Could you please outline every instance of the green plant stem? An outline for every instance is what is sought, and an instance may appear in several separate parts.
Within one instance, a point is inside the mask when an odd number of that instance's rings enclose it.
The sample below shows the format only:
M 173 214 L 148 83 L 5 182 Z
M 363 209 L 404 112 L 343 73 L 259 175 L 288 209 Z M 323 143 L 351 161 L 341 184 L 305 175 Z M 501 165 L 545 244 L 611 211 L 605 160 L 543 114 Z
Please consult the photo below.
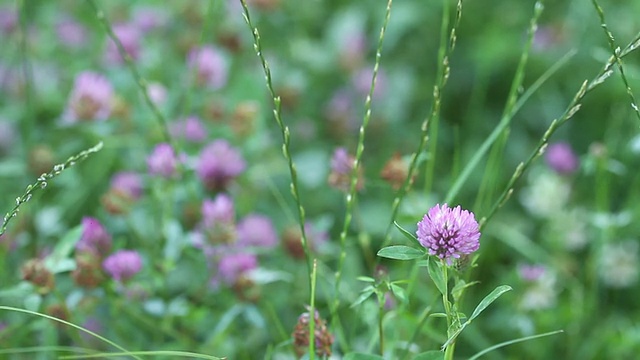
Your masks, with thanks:
M 22 61 L 22 69 L 24 84 L 25 107 L 26 113 L 23 121 L 20 122 L 20 127 L 22 138 L 25 159 L 28 159 L 30 149 L 31 149 L 33 138 L 32 134 L 34 129 L 35 119 L 34 107 L 33 76 L 31 65 L 29 58 L 28 39 L 28 33 L 29 19 L 27 7 L 29 1 L 21 0 L 19 4 L 20 36 L 20 49 Z
M 87 158 L 90 155 L 102 149 L 103 143 L 101 142 L 93 147 L 82 151 L 75 155 L 70 157 L 63 163 L 55 165 L 50 172 L 40 175 L 34 183 L 27 186 L 24 193 L 20 197 L 16 198 L 16 204 L 11 211 L 6 214 L 3 219 L 2 226 L 0 226 L 0 236 L 4 234 L 10 221 L 17 216 L 21 206 L 30 200 L 37 189 L 43 189 L 47 187 L 49 181 L 60 174 L 64 170 Z
M 276 95 L 272 82 L 271 71 L 269 66 L 263 54 L 259 30 L 253 25 L 248 7 L 245 0 L 240 0 L 243 8 L 243 15 L 247 24 L 251 30 L 254 41 L 254 49 L 259 58 L 265 75 L 266 85 L 273 101 L 273 111 L 274 117 L 282 135 L 283 144 L 282 148 L 284 156 L 288 164 L 291 180 L 290 186 L 292 195 L 296 203 L 298 211 L 298 219 L 301 236 L 301 240 L 304 251 L 308 271 L 309 281 L 309 287 L 311 288 L 312 278 L 311 280 L 312 268 L 312 264 L 305 227 L 305 211 L 300 198 L 297 176 L 297 171 L 290 150 L 290 130 L 283 122 L 281 116 L 281 98 Z
M 494 173 L 491 165 L 496 165 L 498 155 L 502 152 L 506 138 L 508 127 L 516 113 L 535 90 L 567 61 L 570 56 L 566 55 L 539 78 L 529 90 L 518 99 L 518 92 L 522 85 L 524 79 L 525 69 L 528 59 L 529 52 L 532 46 L 538 20 L 544 8 L 542 1 L 537 1 L 534 7 L 534 13 L 528 31 L 528 40 L 522 53 L 516 70 L 499 124 L 484 142 L 463 170 L 460 176 L 458 176 L 445 197 L 445 203 L 451 203 L 460 190 L 462 186 L 470 176 L 481 159 L 492 146 L 499 137 L 503 135 L 504 142 L 501 142 L 502 146 L 497 146 L 493 147 L 494 156 L 489 157 L 493 160 L 487 167 L 481 188 L 486 189 L 492 182 L 489 177 Z M 479 191 L 479 194 L 486 194 L 486 191 Z
M 353 165 L 350 176 L 350 184 L 349 191 L 345 199 L 346 205 L 345 216 L 340 234 L 340 252 L 337 269 L 335 275 L 335 279 L 333 299 L 331 309 L 331 317 L 332 321 L 336 316 L 340 301 L 340 285 L 342 277 L 343 268 L 346 257 L 346 240 L 347 234 L 352 218 L 353 206 L 357 195 L 356 191 L 358 180 L 358 172 L 364 148 L 364 143 L 366 131 L 371 118 L 371 105 L 379 68 L 384 38 L 391 14 L 392 0 L 388 0 L 387 4 L 385 17 L 379 35 L 375 61 L 369 92 L 365 100 L 365 112 L 363 120 L 359 130 L 358 144 Z
M 384 312 L 384 308 L 385 300 L 383 295 L 381 301 L 379 301 L 379 306 L 378 325 L 379 347 L 379 351 L 381 356 L 384 356 L 384 329 L 383 324 Z
M 613 35 L 608 28 L 606 24 L 604 12 L 602 8 L 596 0 L 592 0 L 592 4 L 593 4 L 599 17 L 600 24 L 607 38 L 608 44 L 612 53 L 621 76 L 621 78 L 624 84 L 628 95 L 631 101 L 631 106 L 639 121 L 640 119 L 640 110 L 637 104 L 637 102 L 626 76 L 625 73 L 620 55 L 620 48 L 616 46 L 615 40 Z
M 94 0 L 87 0 L 87 1 L 94 11 L 97 18 L 105 30 L 110 39 L 115 43 L 119 53 L 134 78 L 137 85 L 141 91 L 147 105 L 151 110 L 162 130 L 164 138 L 173 147 L 176 152 L 179 150 L 169 133 L 167 121 L 158 108 L 150 98 L 148 88 L 148 83 L 141 75 L 131 57 L 126 51 L 119 39 L 115 34 L 109 21 L 102 10 L 98 6 Z
M 587 94 L 605 81 L 612 73 L 611 67 L 615 64 L 615 58 L 611 57 L 597 75 L 591 81 L 585 80 L 561 116 L 553 120 L 534 150 L 526 160 L 518 165 L 504 190 L 495 202 L 487 215 L 480 220 L 480 231 L 492 217 L 509 199 L 513 192 L 515 183 L 521 178 L 523 174 L 529 167 L 543 152 L 550 138 L 558 128 L 575 115 L 579 110 L 581 106 L 581 102 Z M 640 32 L 636 37 L 625 49 L 620 52 L 620 58 L 626 56 L 640 47 Z
M 441 92 L 446 84 L 450 71 L 449 62 L 449 58 L 455 48 L 457 28 L 462 15 L 462 0 L 459 0 L 457 4 L 455 21 L 449 35 L 449 41 L 447 49 L 439 58 L 436 83 L 433 90 L 433 104 L 429 115 L 424 119 L 420 129 L 421 135 L 419 143 L 411 158 L 406 178 L 391 205 L 391 214 L 389 223 L 385 232 L 385 237 L 381 246 L 382 247 L 386 246 L 391 240 L 391 230 L 402 202 L 405 196 L 410 190 L 413 184 L 415 174 L 419 164 L 419 159 L 423 154 L 428 143 L 430 123 L 439 113 L 441 98 Z M 440 43 L 441 49 L 446 43 L 446 39 Z M 446 34 L 446 28 L 442 31 Z M 448 7 L 445 3 L 443 6 Z
M 454 324 L 454 316 L 451 304 L 448 299 L 449 294 L 448 291 L 448 269 L 447 265 L 443 260 L 441 269 L 443 274 L 444 282 L 444 292 L 442 295 L 443 305 L 445 310 L 447 322 L 447 336 L 449 337 L 457 330 L 453 328 Z M 455 339 L 445 349 L 444 360 L 452 360 L 454 352 L 455 344 Z

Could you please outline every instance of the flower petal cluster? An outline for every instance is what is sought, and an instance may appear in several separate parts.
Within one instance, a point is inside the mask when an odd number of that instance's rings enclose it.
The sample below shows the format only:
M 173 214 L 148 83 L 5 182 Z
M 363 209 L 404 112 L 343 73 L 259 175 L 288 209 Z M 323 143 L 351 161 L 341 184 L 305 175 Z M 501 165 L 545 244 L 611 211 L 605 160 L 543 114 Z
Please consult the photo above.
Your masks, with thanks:
M 142 259 L 138 252 L 134 250 L 120 250 L 111 255 L 104 260 L 103 265 L 104 270 L 115 280 L 119 282 L 123 282 L 128 280 L 136 274 L 142 269 Z
M 178 162 L 178 159 L 174 150 L 168 143 L 161 143 L 155 147 L 151 155 L 147 158 L 147 162 L 149 173 L 153 175 L 159 175 L 166 178 L 170 178 L 175 175 Z
M 88 71 L 79 74 L 75 80 L 73 89 L 70 95 L 66 111 L 63 117 L 65 121 L 74 122 L 85 120 L 106 120 L 111 113 L 112 109 L 111 103 L 113 95 L 113 89 L 109 81 L 103 75 Z
M 219 50 L 211 46 L 205 46 L 203 47 L 194 49 L 189 53 L 187 61 L 189 66 L 195 74 L 197 83 L 202 86 L 207 86 L 213 89 L 218 89 L 222 87 L 226 84 L 228 75 L 227 62 Z
M 480 237 L 479 226 L 475 218 L 473 213 L 466 210 L 462 210 L 460 206 L 451 209 L 445 202 L 442 206 L 438 204 L 430 209 L 428 212 L 418 224 L 417 236 L 418 240 L 428 251 L 430 255 L 434 255 L 446 261 L 448 265 L 451 265 L 453 260 L 478 250 Z
M 76 244 L 76 250 L 82 252 L 90 252 L 99 256 L 104 256 L 110 251 L 112 244 L 112 240 L 110 235 L 99 221 L 98 219 L 91 217 L 84 217 L 82 220 L 82 225 L 83 231 L 80 239 Z
M 242 156 L 238 150 L 234 148 L 225 140 L 216 140 L 204 148 L 200 154 L 196 170 L 199 177 L 208 190 L 224 189 L 228 183 L 243 172 L 246 168 L 246 164 Z

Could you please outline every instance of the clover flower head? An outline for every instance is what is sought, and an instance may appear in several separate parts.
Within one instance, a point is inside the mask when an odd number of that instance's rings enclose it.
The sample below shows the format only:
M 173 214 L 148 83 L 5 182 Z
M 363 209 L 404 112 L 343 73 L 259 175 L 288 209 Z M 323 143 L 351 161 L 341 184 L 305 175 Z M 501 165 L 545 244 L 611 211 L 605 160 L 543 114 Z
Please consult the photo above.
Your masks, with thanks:
M 479 247 L 479 240 L 480 236 L 479 227 L 473 213 L 466 210 L 462 210 L 460 206 L 451 208 L 446 204 L 433 206 L 418 224 L 417 236 L 420 243 L 428 250 L 429 254 L 437 256 L 441 259 L 445 260 L 448 265 L 452 265 L 453 259 L 458 259 L 462 255 L 469 254 L 476 251 Z
M 84 45 L 87 41 L 87 32 L 85 28 L 79 23 L 74 19 L 70 17 L 65 17 L 56 23 L 56 32 L 57 36 L 61 43 L 65 45 L 72 48 L 78 48 Z
M 188 65 L 195 74 L 197 83 L 202 86 L 207 86 L 213 89 L 218 89 L 224 86 L 227 81 L 227 62 L 219 50 L 211 46 L 202 46 L 204 47 L 193 49 L 188 55 Z
M 142 180 L 140 175 L 134 172 L 122 171 L 124 172 L 119 172 L 114 175 L 111 180 L 111 189 L 116 191 L 120 194 L 124 195 L 133 200 L 139 199 L 142 195 L 143 189 Z
M 202 214 L 203 224 L 206 228 L 212 228 L 220 224 L 234 224 L 235 212 L 233 200 L 227 195 L 221 192 L 214 200 L 206 199 L 203 201 L 201 210 Z
M 142 36 L 139 30 L 133 24 L 118 24 L 113 27 L 114 33 L 122 45 L 126 53 L 135 61 L 140 57 L 140 44 Z M 122 64 L 124 61 L 115 42 L 111 40 L 109 40 L 105 55 L 105 59 L 108 64 Z
M 120 250 L 111 255 L 104 260 L 103 265 L 104 270 L 115 280 L 119 282 L 123 282 L 128 280 L 136 274 L 142 269 L 142 259 L 138 252 L 134 250 Z
M 256 268 L 258 264 L 257 258 L 254 254 L 244 253 L 236 253 L 234 254 L 227 254 L 221 258 L 218 264 L 218 269 L 219 275 L 224 282 L 229 285 L 235 284 L 239 277 L 243 275 L 247 272 Z
M 93 72 L 87 71 L 79 74 L 75 80 L 73 89 L 70 95 L 66 111 L 63 117 L 66 121 L 71 123 L 83 120 L 106 120 L 111 113 L 112 109 L 111 102 L 113 95 L 113 88 L 107 79 L 100 74 Z
M 558 173 L 565 175 L 573 173 L 578 169 L 579 161 L 573 150 L 569 144 L 564 142 L 557 143 L 551 144 L 547 147 L 545 154 L 545 160 L 549 167 Z
M 207 136 L 206 128 L 198 117 L 194 116 L 190 116 L 179 120 L 171 124 L 170 131 L 171 129 L 171 134 L 175 137 L 179 137 L 183 138 L 188 141 L 193 142 L 201 142 L 205 140 Z
M 147 159 L 147 162 L 149 173 L 167 178 L 174 176 L 178 162 L 178 159 L 174 150 L 168 143 L 162 143 L 157 145 Z
M 225 140 L 216 140 L 204 148 L 201 152 L 199 157 L 196 171 L 199 177 L 208 189 L 224 189 L 228 183 L 243 172 L 246 168 L 246 164 L 239 151 L 234 148 Z
M 99 221 L 98 219 L 91 217 L 84 217 L 82 220 L 82 234 L 80 239 L 76 244 L 76 250 L 82 252 L 90 252 L 103 257 L 111 248 L 112 240 L 110 235 Z
M 239 246 L 274 247 L 278 242 L 278 237 L 275 229 L 270 219 L 264 215 L 254 214 L 250 214 L 243 218 L 239 223 L 237 227 L 238 239 Z

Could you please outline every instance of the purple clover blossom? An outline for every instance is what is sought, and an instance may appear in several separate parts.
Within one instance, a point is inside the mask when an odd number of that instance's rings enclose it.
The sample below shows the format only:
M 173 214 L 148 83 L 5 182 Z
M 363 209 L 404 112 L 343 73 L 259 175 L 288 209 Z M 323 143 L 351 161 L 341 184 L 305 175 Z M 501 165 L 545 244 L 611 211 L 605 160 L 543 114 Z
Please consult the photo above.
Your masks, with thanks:
M 113 31 L 127 54 L 135 61 L 140 57 L 140 47 L 141 33 L 136 27 L 130 24 L 118 24 L 113 27 Z M 105 61 L 109 64 L 121 64 L 125 61 L 120 54 L 117 45 L 113 40 L 109 39 L 105 54 Z
M 179 120 L 173 123 L 170 128 L 172 136 L 177 137 L 182 137 L 188 141 L 195 142 L 201 142 L 205 140 L 207 136 L 207 132 L 205 127 L 199 118 L 195 116 L 191 116 L 184 119 Z
M 432 207 L 418 224 L 417 236 L 419 241 L 424 247 L 428 249 L 429 254 L 437 256 L 441 259 L 445 260 L 448 265 L 452 265 L 452 259 L 456 259 L 463 255 L 469 254 L 475 251 L 479 248 L 479 240 L 480 236 L 479 227 L 473 213 L 462 209 L 458 206 L 452 209 L 446 203 L 441 206 L 438 204 Z
M 14 7 L 10 6 L 5 6 L 3 5 L 0 9 L 0 34 L 7 35 L 17 28 L 19 19 L 18 13 Z
M 73 89 L 70 95 L 66 111 L 63 117 L 65 121 L 73 123 L 82 120 L 106 120 L 109 116 L 111 112 L 111 102 L 113 95 L 113 88 L 107 79 L 100 74 L 88 71 L 79 74 L 75 80 Z
M 154 105 L 159 106 L 165 103 L 167 99 L 167 90 L 162 84 L 154 82 L 149 83 L 147 88 L 149 97 L 154 104 Z
M 539 280 L 546 272 L 546 267 L 542 265 L 520 265 L 518 268 L 518 272 L 521 279 L 525 281 L 532 282 Z
M 144 32 L 148 32 L 162 27 L 166 25 L 169 19 L 168 14 L 159 8 L 148 6 L 143 6 L 134 11 L 133 18 L 133 22 L 140 31 Z
M 119 172 L 114 175 L 111 180 L 111 188 L 120 194 L 122 194 L 133 200 L 137 200 L 142 196 L 143 188 L 142 179 L 140 175 L 134 172 Z
M 331 169 L 332 171 L 342 175 L 349 175 L 353 167 L 354 163 L 354 158 L 349 154 L 345 148 L 341 147 L 335 150 L 330 162 Z
M 229 285 L 233 285 L 238 279 L 241 276 L 245 273 L 256 268 L 258 264 L 257 258 L 254 254 L 242 253 L 238 253 L 236 254 L 228 254 L 221 258 L 218 264 L 218 271 L 219 275 L 224 282 Z
M 243 172 L 246 168 L 246 164 L 240 153 L 225 140 L 216 140 L 204 148 L 200 153 L 196 170 L 199 177 L 209 190 L 225 188 L 228 183 Z
M 235 212 L 233 200 L 227 194 L 218 194 L 214 200 L 205 199 L 203 202 L 201 212 L 202 212 L 203 224 L 206 228 L 212 228 L 219 224 L 233 224 L 235 216 Z
M 136 274 L 142 269 L 142 259 L 138 252 L 133 250 L 120 250 L 107 257 L 102 264 L 105 271 L 115 280 L 119 282 L 124 282 L 128 280 Z
M 112 245 L 112 240 L 110 235 L 99 221 L 98 219 L 91 217 L 83 217 L 82 224 L 83 231 L 80 239 L 76 244 L 76 250 L 80 252 L 90 252 L 102 257 L 106 255 L 110 250 Z
M 362 96 L 368 96 L 370 90 L 373 74 L 373 67 L 367 67 L 363 68 L 356 73 L 352 80 L 354 87 L 358 93 Z M 376 82 L 373 94 L 373 99 L 380 99 L 385 93 L 387 86 L 388 81 L 386 73 L 380 68 L 377 75 Z
M 270 219 L 264 215 L 254 214 L 250 214 L 245 217 L 239 222 L 237 227 L 238 243 L 240 246 L 273 247 L 278 244 L 278 236 L 274 227 Z
M 73 48 L 77 48 L 81 47 L 86 43 L 87 39 L 87 32 L 85 28 L 71 17 L 65 17 L 56 24 L 56 32 L 57 36 L 61 43 L 68 47 Z
M 545 151 L 545 159 L 548 166 L 559 174 L 567 175 L 576 171 L 579 165 L 579 161 L 573 150 L 569 144 L 565 142 L 557 142 L 559 143 L 550 144 Z
M 174 176 L 176 172 L 176 168 L 178 163 L 178 159 L 174 150 L 168 143 L 162 143 L 157 145 L 147 159 L 148 171 L 153 175 L 158 175 L 166 178 L 170 178 Z
M 208 86 L 214 89 L 222 88 L 227 83 L 227 62 L 218 49 L 211 46 L 205 46 L 203 47 L 194 49 L 189 53 L 187 61 L 190 69 L 195 74 L 197 83 L 202 86 Z

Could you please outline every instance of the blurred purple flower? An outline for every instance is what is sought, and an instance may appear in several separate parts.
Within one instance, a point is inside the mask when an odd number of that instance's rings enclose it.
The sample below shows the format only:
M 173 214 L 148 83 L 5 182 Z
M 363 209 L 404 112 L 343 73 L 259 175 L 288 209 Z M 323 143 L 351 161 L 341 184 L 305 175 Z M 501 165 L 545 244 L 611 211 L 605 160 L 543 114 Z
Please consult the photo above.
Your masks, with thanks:
M 157 145 L 147 159 L 148 170 L 151 175 L 158 175 L 167 178 L 169 178 L 175 175 L 178 161 L 175 151 L 168 143 L 162 143 Z
M 15 30 L 18 24 L 19 17 L 15 7 L 9 6 L 2 6 L 0 9 L 0 31 L 3 35 L 7 35 L 11 33 L 11 32 Z
M 359 70 L 354 76 L 352 81 L 355 89 L 362 96 L 367 96 L 370 90 L 373 73 L 373 67 L 366 67 Z M 373 99 L 379 99 L 385 94 L 388 81 L 386 74 L 383 69 L 379 69 L 377 75 L 375 87 L 373 95 Z
M 340 50 L 340 61 L 343 67 L 349 70 L 353 69 L 360 65 L 366 53 L 366 35 L 361 31 L 351 31 L 342 38 L 341 37 Z
M 224 86 L 227 81 L 227 64 L 225 59 L 222 55 L 219 50 L 211 46 L 204 46 L 204 47 L 193 49 L 188 55 L 188 65 L 194 75 L 195 73 L 197 83 L 202 86 L 208 86 L 214 89 L 218 89 Z
M 112 244 L 112 240 L 110 235 L 99 221 L 98 219 L 91 217 L 84 217 L 82 220 L 82 234 L 80 239 L 76 244 L 76 251 L 83 252 L 90 252 L 101 257 L 105 256 L 110 251 Z
M 518 272 L 521 279 L 526 281 L 531 282 L 535 281 L 539 279 L 544 275 L 546 271 L 546 267 L 542 265 L 520 265 L 518 268 Z
M 134 61 L 138 59 L 140 55 L 140 46 L 141 34 L 137 28 L 131 24 L 118 24 L 113 27 L 114 33 L 122 45 L 125 51 Z M 122 64 L 124 61 L 119 52 L 117 45 L 113 40 L 109 39 L 105 54 L 105 59 L 108 64 Z
M 180 137 L 192 142 L 201 142 L 205 140 L 207 136 L 206 129 L 204 125 L 198 117 L 194 116 L 191 116 L 184 119 L 178 120 L 176 122 L 172 123 L 170 128 L 172 136 L 176 137 Z
M 558 173 L 566 175 L 574 172 L 578 169 L 579 161 L 569 144 L 565 142 L 557 142 L 559 143 L 549 144 L 545 152 L 545 159 L 548 166 Z
M 164 26 L 166 25 L 169 19 L 168 14 L 160 8 L 156 7 L 148 6 L 144 6 L 135 10 L 133 14 L 133 22 L 138 29 L 143 32 L 148 32 Z
M 332 157 L 330 162 L 331 171 L 342 175 L 348 175 L 353 168 L 354 162 L 354 157 L 349 154 L 345 148 L 341 147 L 335 150 Z
M 12 123 L 5 119 L 0 116 L 0 157 L 4 154 L 9 152 L 9 151 L 13 145 L 17 135 L 14 127 Z
M 479 240 L 480 236 L 479 227 L 473 213 L 463 209 L 459 206 L 452 209 L 446 203 L 441 206 L 438 204 L 432 207 L 418 224 L 417 234 L 418 240 L 428 251 L 430 255 L 434 255 L 446 261 L 448 265 L 452 265 L 452 259 L 460 258 L 461 255 L 469 254 L 475 251 L 479 248 Z
M 97 73 L 87 71 L 79 74 L 75 80 L 73 89 L 70 95 L 66 111 L 63 117 L 66 122 L 76 122 L 80 120 L 106 120 L 109 116 L 111 112 L 111 102 L 113 95 L 113 90 L 111 85 L 105 77 Z
M 87 30 L 80 24 L 71 17 L 65 17 L 56 24 L 56 32 L 58 37 L 62 44 L 72 48 L 78 48 L 82 46 L 86 43 L 87 39 Z
M 237 227 L 238 239 L 238 245 L 242 247 L 245 246 L 272 247 L 278 244 L 278 236 L 274 227 L 270 219 L 264 215 L 254 214 L 250 214 L 245 217 L 239 222 Z
M 140 175 L 134 172 L 125 172 L 127 171 L 117 173 L 112 177 L 111 182 L 111 189 L 116 191 L 120 194 L 122 194 L 133 200 L 139 199 L 142 195 L 143 188 L 142 179 Z
M 115 280 L 119 282 L 125 282 L 142 270 L 142 259 L 138 252 L 133 250 L 120 250 L 111 255 L 104 260 L 103 265 L 104 270 Z
M 218 271 L 219 275 L 224 282 L 229 285 L 235 284 L 236 280 L 245 273 L 256 268 L 258 264 L 256 255 L 245 253 L 238 253 L 236 254 L 227 254 L 220 259 L 218 266 Z
M 204 199 L 201 210 L 202 214 L 203 224 L 206 228 L 212 228 L 219 224 L 234 224 L 235 212 L 233 200 L 227 195 L 222 193 L 217 195 L 214 200 Z
M 228 183 L 243 172 L 246 168 L 246 164 L 240 153 L 225 140 L 216 140 L 204 148 L 201 152 L 199 157 L 196 171 L 202 181 L 208 189 L 220 189 L 225 188 Z
M 164 104 L 167 98 L 167 90 L 162 84 L 153 82 L 149 83 L 147 88 L 149 97 L 153 103 L 157 106 Z

